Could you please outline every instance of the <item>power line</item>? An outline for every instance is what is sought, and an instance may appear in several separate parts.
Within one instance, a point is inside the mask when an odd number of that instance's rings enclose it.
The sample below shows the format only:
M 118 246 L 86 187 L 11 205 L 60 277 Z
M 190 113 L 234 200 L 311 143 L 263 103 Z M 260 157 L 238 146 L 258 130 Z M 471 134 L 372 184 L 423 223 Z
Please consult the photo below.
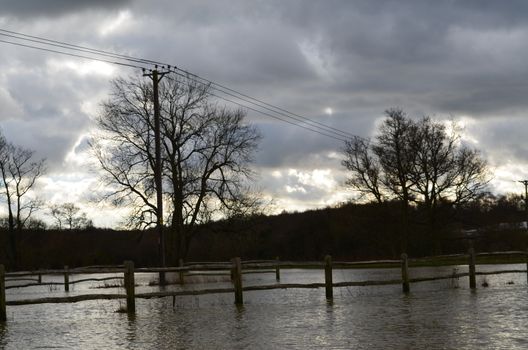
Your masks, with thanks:
M 45 48 L 32 45 L 28 45 L 20 43 L 13 42 L 0 39 L 0 42 L 22 47 L 40 50 L 48 52 L 54 53 L 80 58 L 86 59 L 103 62 L 107 63 L 135 68 L 144 69 L 145 67 L 114 61 L 107 60 L 99 58 L 97 58 L 76 54 Z
M 270 114 L 261 110 L 256 109 L 221 96 L 215 95 L 211 93 L 209 94 L 211 95 L 237 105 L 257 112 L 265 115 L 279 120 L 305 129 L 311 131 L 313 131 L 325 136 L 331 137 L 338 140 L 345 141 L 342 137 L 347 137 L 346 135 L 342 135 L 334 132 L 325 130 L 311 125 L 310 124 L 306 125 L 300 124 L 286 120 L 282 118 L 283 114 L 275 111 L 269 108 L 267 108 L 265 104 L 254 103 L 244 98 L 241 98 L 235 95 L 218 88 L 212 87 L 215 90 L 225 94 L 229 96 L 234 97 L 257 106 L 275 114 L 275 115 Z M 177 75 L 191 80 L 203 85 L 209 85 L 205 83 L 196 79 L 191 78 L 175 70 L 171 70 L 171 72 Z M 291 119 L 302 122 L 303 121 L 296 118 L 291 118 Z M 324 132 L 329 132 L 329 134 Z M 315 129 L 310 128 L 314 127 Z
M 209 93 L 213 96 L 224 100 L 225 101 L 270 117 L 304 129 L 310 131 L 344 142 L 346 139 L 340 138 L 345 136 L 337 134 L 335 136 L 310 127 L 296 123 L 246 105 L 221 96 Z M 37 46 L 13 42 L 0 39 L 0 42 L 44 51 L 54 53 L 66 55 L 79 58 L 88 59 L 113 64 L 148 70 L 148 68 L 140 66 L 93 57 L 75 54 L 62 51 L 39 47 Z M 204 85 L 205 83 L 196 79 L 192 78 L 193 74 L 190 74 L 191 78 L 174 70 L 172 72 L 178 75 L 197 82 Z M 224 93 L 247 102 L 251 103 L 251 102 L 219 89 L 215 88 L 218 92 Z M 256 103 L 257 106 L 273 111 Z
M 196 75 L 177 68 L 172 71 L 176 74 L 176 71 L 186 72 L 189 76 L 194 77 L 193 80 L 203 84 L 211 84 L 212 88 L 227 95 L 267 110 L 285 117 L 325 131 L 340 137 L 354 137 L 356 136 L 324 124 L 317 122 L 287 111 L 279 107 L 276 107 L 265 102 L 237 92 L 231 89 L 199 77 Z M 182 73 L 178 75 L 184 76 Z M 233 93 L 229 92 L 233 91 Z
M 323 131 L 317 129 L 313 129 L 309 126 L 296 123 L 290 120 L 284 119 L 279 116 L 271 114 L 268 112 L 264 111 L 248 106 L 247 105 L 219 95 L 215 94 L 211 92 L 207 92 L 207 94 L 213 97 L 223 100 L 227 102 L 238 106 L 278 120 L 307 130 L 325 136 L 344 142 L 347 140 L 340 137 L 344 137 L 338 134 L 337 135 L 328 134 Z M 203 85 L 206 86 L 210 86 L 205 83 L 195 79 L 188 77 L 188 76 L 173 70 L 169 71 L 174 74 L 185 78 Z M 223 91 L 213 87 L 211 88 L 216 91 L 223 92 Z M 258 105 L 256 106 L 263 107 Z
M 126 63 L 100 58 L 76 54 L 72 53 L 4 40 L 0 40 L 0 42 L 30 48 L 76 57 L 136 68 L 147 69 L 144 65 L 151 66 L 165 66 L 177 74 L 185 77 L 201 84 L 207 84 L 219 92 L 266 110 L 267 112 L 253 108 L 241 103 L 215 95 L 217 97 L 240 106 L 304 129 L 343 141 L 346 138 L 354 137 L 363 138 L 335 128 L 281 108 L 232 89 L 226 86 L 207 79 L 173 65 L 171 65 L 161 62 L 119 54 L 64 42 L 2 29 L 0 29 L 0 35 L 9 37 L 20 40 L 27 41 L 73 51 L 86 53 L 93 55 L 127 61 L 141 64 L 141 66 L 134 64 Z M 296 121 L 294 122 L 284 119 L 284 117 Z M 272 116 L 269 112 L 276 114 Z
M 148 60 L 120 54 L 111 53 L 107 51 L 90 48 L 85 46 L 70 44 L 62 41 L 58 41 L 8 30 L 0 29 L 0 35 L 38 43 L 50 45 L 62 48 L 79 50 L 83 52 L 99 54 L 108 57 L 123 59 L 138 63 L 155 64 L 163 66 L 167 66 L 171 70 L 171 65 L 157 61 Z M 343 136 L 356 136 L 350 133 L 332 127 L 286 110 L 250 96 L 239 92 L 226 86 L 204 78 L 198 75 L 172 65 L 172 68 L 200 80 L 221 88 L 217 90 L 234 97 L 239 98 L 221 89 L 224 89 L 230 92 L 258 102 L 268 107 L 274 108 L 282 112 L 290 114 L 300 119 L 292 118 L 305 123 L 305 120 L 331 130 L 340 134 Z M 249 103 L 254 103 L 247 100 L 241 99 Z
M 153 65 L 154 63 L 141 59 L 136 59 L 131 57 L 118 54 L 111 53 L 96 49 L 70 44 L 63 42 L 22 34 L 14 33 L 16 32 L 6 31 L 14 34 L 10 34 L 2 33 L 7 30 L 0 29 L 0 36 L 8 37 L 14 39 L 23 40 L 21 41 L 31 42 L 73 51 L 78 52 L 88 53 L 94 55 L 127 61 L 140 64 Z
M 30 40 L 24 38 L 29 38 L 37 40 L 41 43 L 50 45 L 53 44 L 61 45 L 69 47 L 71 49 L 76 49 L 85 50 L 91 52 L 95 54 L 106 55 L 116 58 L 118 58 L 135 62 L 139 62 L 152 65 L 156 64 L 160 65 L 160 62 L 157 62 L 149 60 L 110 52 L 98 49 L 95 49 L 84 46 L 72 44 L 66 42 L 49 39 L 43 37 L 35 36 L 13 31 L 2 29 L 0 27 L 0 32 L 12 34 L 10 36 L 16 35 L 18 39 L 25 40 Z M 6 34 L 1 34 L 7 36 Z
M 212 93 L 207 93 L 211 96 L 219 98 L 225 101 L 248 109 L 262 114 L 270 117 L 287 123 L 316 133 L 325 136 L 344 142 L 346 142 L 346 140 L 337 137 L 317 130 L 311 129 L 308 127 L 298 124 L 292 122 L 281 118 L 260 110 L 258 110 L 254 108 L 246 106 L 235 101 L 216 95 Z
M 268 107 L 275 109 L 283 114 L 286 113 L 288 118 L 300 121 L 304 123 L 311 124 L 315 124 L 314 126 L 322 127 L 323 128 L 328 129 L 328 131 L 336 134 L 340 134 L 345 137 L 360 137 L 350 133 L 313 120 L 309 118 L 303 116 L 289 111 L 280 107 L 270 104 L 258 99 L 232 89 L 223 85 L 199 76 L 195 74 L 174 66 L 174 69 L 194 77 L 199 80 L 204 81 L 213 85 L 229 91 L 236 94 L 248 99 L 258 102 L 259 103 L 251 102 L 247 102 L 254 104 L 262 104 L 268 106 L 263 108 L 269 109 Z M 237 96 L 238 99 L 244 100 L 244 99 Z M 228 94 L 227 92 L 223 91 L 224 93 Z
M 349 137 L 354 135 L 312 120 L 299 115 L 291 113 L 284 109 L 272 105 L 222 85 L 206 79 L 192 73 L 164 63 L 155 61 L 136 58 L 129 56 L 111 53 L 101 50 L 93 49 L 83 46 L 70 44 L 63 42 L 6 30 L 0 28 L 0 35 L 11 37 L 16 39 L 34 42 L 44 45 L 49 45 L 69 50 L 79 51 L 92 54 L 146 64 L 150 65 L 157 64 L 178 70 L 187 74 L 187 79 L 191 76 L 197 79 L 201 82 L 205 81 L 210 84 L 216 86 L 215 89 L 222 93 L 252 104 L 283 116 L 311 126 L 341 137 Z M 55 53 L 69 54 L 62 51 L 44 49 Z M 88 57 L 80 55 L 75 55 L 74 57 L 96 59 L 92 57 Z M 115 61 L 101 60 L 110 63 L 124 64 Z M 32 47 L 32 45 L 22 45 L 20 46 Z M 2 41 L 8 43 L 15 44 L 17 43 Z M 272 111 L 269 107 L 277 109 Z M 222 89 L 228 90 L 234 93 L 228 92 Z M 308 130 L 313 130 L 310 128 L 304 128 Z M 296 123 L 289 123 L 298 126 Z M 310 123 L 317 124 L 312 126 Z M 283 113 L 289 113 L 289 116 Z

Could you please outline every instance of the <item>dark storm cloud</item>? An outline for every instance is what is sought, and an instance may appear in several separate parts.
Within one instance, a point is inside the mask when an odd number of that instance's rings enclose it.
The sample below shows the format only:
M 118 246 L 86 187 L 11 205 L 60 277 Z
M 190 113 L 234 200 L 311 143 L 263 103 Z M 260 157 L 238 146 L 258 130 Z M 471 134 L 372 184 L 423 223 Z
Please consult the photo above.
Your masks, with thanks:
M 1 16 L 9 16 L 21 18 L 34 17 L 55 17 L 70 13 L 73 13 L 89 9 L 99 9 L 104 10 L 117 8 L 129 2 L 129 0 L 47 0 L 43 1 L 39 0 L 27 1 L 26 0 L 22 1 L 0 0 L 0 7 L 2 10 Z
M 499 3 L 491 1 L 462 2 L 392 1 L 358 1 L 354 2 L 332 2 L 332 6 L 318 2 L 305 6 L 283 6 L 281 15 L 286 23 L 304 29 L 306 39 L 314 35 L 322 36 L 319 47 L 334 59 L 335 68 L 339 73 L 330 89 L 339 95 L 341 86 L 346 93 L 365 92 L 372 94 L 406 94 L 407 103 L 421 103 L 449 112 L 471 111 L 480 112 L 491 112 L 513 103 L 524 109 L 527 100 L 519 97 L 527 90 L 526 84 L 517 87 L 517 98 L 512 99 L 512 95 L 503 96 L 504 85 L 511 85 L 511 78 L 527 75 L 525 64 L 519 57 L 524 57 L 528 50 L 525 44 L 527 37 L 527 18 L 521 14 L 528 12 L 528 2 Z M 457 97 L 467 95 L 467 89 L 477 87 L 485 92 L 472 94 L 470 102 L 461 97 L 452 103 L 431 101 L 430 94 L 450 92 Z M 487 103 L 490 95 L 496 96 L 496 104 Z M 481 101 L 487 106 L 482 108 Z
M 47 158 L 49 168 L 54 169 L 61 166 L 65 156 L 70 150 L 80 133 L 85 132 L 90 123 L 90 117 L 82 108 L 83 103 L 91 96 L 96 95 L 101 88 L 107 84 L 107 79 L 100 78 L 84 79 L 71 73 L 67 79 L 61 79 L 55 72 L 40 68 L 26 70 L 22 69 L 16 74 L 8 75 L 5 79 L 5 85 L 9 87 L 10 96 L 15 101 L 20 112 L 14 115 L 4 110 L 0 110 L 0 118 L 5 136 L 14 143 L 37 151 L 39 157 Z
M 169 1 L 149 9 L 145 3 L 136 2 L 131 8 L 138 20 L 152 26 L 151 32 L 136 28 L 133 36 L 125 32 L 118 39 L 128 40 L 129 46 L 135 46 L 139 40 L 147 57 L 159 57 L 280 105 L 314 116 L 329 102 L 339 100 L 344 109 L 356 108 L 355 99 L 370 100 L 369 116 L 373 117 L 394 103 L 432 113 L 491 115 L 506 108 L 519 110 L 528 107 L 527 100 L 521 97 L 528 91 L 524 78 L 528 73 L 522 58 L 528 54 L 528 23 L 523 13 L 528 13 L 528 3 L 520 1 L 501 3 L 494 1 L 347 1 L 315 2 L 300 1 L 253 3 L 243 1 L 183 2 L 175 9 Z M 158 35 L 168 28 L 175 28 L 169 35 Z M 512 79 L 522 81 L 512 88 Z M 504 92 L 505 85 L 511 88 L 511 94 Z M 314 66 L 314 57 L 321 66 Z M 321 67 L 328 72 L 318 71 Z
M 300 133 L 301 129 L 285 124 L 265 122 L 257 124 L 264 137 L 261 141 L 256 161 L 257 166 L 268 167 L 289 167 L 299 169 L 324 168 L 336 167 L 336 160 L 332 155 L 340 151 L 343 145 L 342 141 L 329 137 L 307 131 Z M 334 127 L 338 130 L 346 130 L 345 126 L 350 127 L 350 121 L 344 116 L 338 115 L 318 120 L 324 121 L 326 125 Z M 353 130 L 357 135 L 364 135 L 369 134 L 372 120 L 356 117 Z M 333 135 L 338 138 L 345 138 L 342 136 Z M 328 131 L 320 131 L 332 135 Z
M 313 1 L 269 1 L 257 4 L 244 1 L 185 2 L 172 12 L 169 1 L 149 11 L 144 3 L 137 2 L 132 6 L 139 17 L 152 18 L 152 11 L 156 12 L 155 28 L 176 27 L 170 38 L 136 32 L 140 37 L 144 35 L 148 56 L 161 55 L 193 71 L 306 116 L 361 136 L 371 136 L 375 130 L 375 121 L 381 118 L 385 109 L 396 106 L 406 109 L 411 116 L 434 115 L 444 118 L 466 116 L 483 121 L 487 119 L 506 120 L 510 117 L 523 115 L 528 106 L 528 69 L 523 58 L 528 55 L 528 2 L 522 1 L 336 1 L 327 2 Z M 257 163 L 261 166 L 272 167 L 330 165 L 324 155 L 340 149 L 339 142 L 278 122 L 259 124 L 264 135 Z M 486 141 L 477 146 L 487 147 L 490 154 L 497 150 L 493 146 L 506 137 L 513 138 L 508 146 L 519 161 L 528 161 L 528 157 L 522 150 L 523 141 L 517 133 L 508 136 L 506 126 L 486 134 Z M 327 106 L 343 112 L 329 120 L 320 112 Z M 249 111 L 250 119 L 260 123 L 268 118 Z M 483 122 L 482 127 L 491 130 L 496 127 Z M 167 46 L 167 40 L 176 44 Z M 340 168 L 337 160 L 333 167 Z
M 65 41 L 170 63 L 260 99 L 344 131 L 367 137 L 373 135 L 385 109 L 396 106 L 404 108 L 411 116 L 434 115 L 443 118 L 463 116 L 478 122 L 468 130 L 480 141 L 476 145 L 496 164 L 507 158 L 520 164 L 528 163 L 524 136 L 528 131 L 523 117 L 528 105 L 528 68 L 524 59 L 528 54 L 528 1 L 429 1 L 417 0 L 247 1 L 243 0 L 195 1 L 108 1 L 48 1 L 14 2 L 1 0 L 0 27 Z M 0 110 L 1 127 L 13 138 L 28 147 L 37 148 L 58 167 L 66 155 L 89 126 L 89 115 L 85 105 L 88 100 L 92 107 L 105 98 L 111 76 L 96 73 L 80 74 L 73 69 L 61 69 L 63 57 L 3 46 L 0 52 L 0 100 L 6 107 Z M 332 177 L 342 170 L 337 157 L 343 143 L 248 110 L 248 120 L 256 124 L 264 135 L 255 166 L 264 171 L 292 168 L 309 174 L 311 169 L 332 169 Z M 295 177 L 284 176 L 261 182 L 267 186 L 297 188 Z M 309 193 L 292 191 L 289 195 L 298 199 L 307 197 L 314 202 L 327 192 L 302 184 Z M 124 75 L 135 74 L 133 70 L 123 69 L 114 74 Z M 331 116 L 323 112 L 328 107 L 334 111 Z

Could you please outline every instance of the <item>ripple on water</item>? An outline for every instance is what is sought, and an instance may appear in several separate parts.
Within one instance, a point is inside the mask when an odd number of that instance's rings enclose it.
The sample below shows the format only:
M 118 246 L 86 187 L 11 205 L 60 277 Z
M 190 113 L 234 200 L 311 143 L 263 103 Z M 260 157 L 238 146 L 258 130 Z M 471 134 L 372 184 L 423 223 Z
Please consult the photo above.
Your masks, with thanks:
M 473 292 L 468 289 L 466 279 L 460 279 L 458 289 L 447 281 L 429 282 L 412 285 L 412 293 L 403 295 L 399 286 L 337 288 L 334 293 L 335 299 L 331 304 L 325 300 L 324 289 L 302 290 L 281 290 L 244 293 L 244 307 L 234 307 L 231 294 L 178 297 L 174 309 L 170 298 L 151 300 L 137 300 L 137 316 L 114 312 L 122 305 L 119 301 L 89 301 L 72 304 L 50 304 L 8 307 L 8 323 L 0 326 L 0 348 L 12 349 L 51 348 L 112 349 L 283 349 L 365 349 L 380 348 L 403 349 L 478 349 L 482 348 L 505 349 L 523 349 L 527 347 L 528 332 L 525 323 L 528 310 L 528 294 L 524 273 L 485 277 L 490 286 Z M 382 278 L 391 279 L 398 273 L 396 268 L 386 270 L 334 271 L 334 281 Z M 283 270 L 283 282 L 312 282 L 323 281 L 321 271 Z M 260 276 L 246 279 L 247 284 L 271 284 L 274 276 Z M 434 271 L 444 274 L 452 269 L 422 270 L 412 270 L 413 275 L 430 274 Z M 32 295 L 62 294 L 62 291 L 26 292 Z M 90 288 L 79 286 L 75 293 L 82 293 Z M 13 297 L 14 290 L 10 290 L 8 298 Z

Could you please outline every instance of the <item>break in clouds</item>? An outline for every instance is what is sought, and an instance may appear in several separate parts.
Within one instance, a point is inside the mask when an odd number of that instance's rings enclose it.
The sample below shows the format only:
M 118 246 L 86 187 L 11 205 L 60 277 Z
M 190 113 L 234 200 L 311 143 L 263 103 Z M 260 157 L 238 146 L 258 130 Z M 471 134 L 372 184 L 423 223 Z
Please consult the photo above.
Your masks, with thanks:
M 451 1 L 447 2 L 401 1 L 269 1 L 265 2 L 225 1 L 148 2 L 142 1 L 1 1 L 0 28 L 171 63 L 252 96 L 331 126 L 365 137 L 372 136 L 386 108 L 401 107 L 414 117 L 425 115 L 462 121 L 466 141 L 481 150 L 495 170 L 493 189 L 504 192 L 520 190 L 513 181 L 527 177 L 528 154 L 525 139 L 528 129 L 524 114 L 528 106 L 528 67 L 524 62 L 528 49 L 528 4 L 524 1 Z M 67 188 L 82 186 L 91 175 L 83 162 L 84 144 L 92 126 L 91 120 L 99 111 L 99 105 L 107 96 L 112 77 L 139 74 L 133 70 L 45 53 L 0 43 L 0 126 L 11 141 L 36 150 L 49 161 L 48 177 L 41 187 L 56 191 L 60 182 Z M 259 185 L 264 193 L 276 199 L 277 205 L 299 209 L 329 204 L 347 197 L 342 186 L 345 175 L 339 163 L 340 142 L 248 111 L 248 119 L 257 125 L 263 135 L 255 165 L 260 176 Z M 85 188 L 76 193 L 81 201 L 89 191 Z M 49 193 L 49 200 L 59 199 L 57 194 Z

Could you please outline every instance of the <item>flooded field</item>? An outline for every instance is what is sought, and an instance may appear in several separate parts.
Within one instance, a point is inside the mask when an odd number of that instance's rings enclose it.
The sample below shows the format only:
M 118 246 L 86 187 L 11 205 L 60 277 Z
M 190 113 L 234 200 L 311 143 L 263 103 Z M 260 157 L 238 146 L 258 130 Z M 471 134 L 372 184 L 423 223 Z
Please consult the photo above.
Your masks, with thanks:
M 124 305 L 124 301 L 90 301 L 68 304 L 47 304 L 20 306 L 7 306 L 8 322 L 0 328 L 0 347 L 7 349 L 285 349 L 512 349 L 524 349 L 528 347 L 528 289 L 525 273 L 477 277 L 478 291 L 469 291 L 467 278 L 412 284 L 410 294 L 404 296 L 399 285 L 385 286 L 334 288 L 334 302 L 326 302 L 323 288 L 302 290 L 298 289 L 244 292 L 244 307 L 235 307 L 232 294 L 178 297 L 173 308 L 172 298 L 137 300 L 137 312 L 135 316 L 115 312 Z M 334 282 L 373 279 L 388 279 L 399 278 L 399 269 L 377 269 L 373 270 L 334 270 Z M 7 300 L 67 295 L 60 286 L 42 286 L 7 290 Z M 123 293 L 119 280 L 72 285 L 69 295 L 92 293 Z M 324 275 L 322 270 L 282 270 L 282 283 L 324 282 Z M 184 289 L 195 289 L 230 286 L 229 276 L 191 277 Z M 453 271 L 452 267 L 411 269 L 411 277 L 442 275 Z M 244 285 L 270 284 L 275 283 L 273 274 L 244 275 Z M 143 274 L 136 277 L 137 292 L 160 290 L 155 286 L 148 286 L 155 276 Z M 498 266 L 478 266 L 476 271 L 522 269 L 525 265 L 502 265 Z M 44 276 L 44 281 L 62 281 L 60 276 Z M 168 289 L 181 289 L 180 285 L 170 285 Z M 72 276 L 70 280 L 81 279 L 87 276 Z M 466 267 L 460 266 L 457 271 L 464 272 Z M 490 286 L 482 287 L 484 280 Z

